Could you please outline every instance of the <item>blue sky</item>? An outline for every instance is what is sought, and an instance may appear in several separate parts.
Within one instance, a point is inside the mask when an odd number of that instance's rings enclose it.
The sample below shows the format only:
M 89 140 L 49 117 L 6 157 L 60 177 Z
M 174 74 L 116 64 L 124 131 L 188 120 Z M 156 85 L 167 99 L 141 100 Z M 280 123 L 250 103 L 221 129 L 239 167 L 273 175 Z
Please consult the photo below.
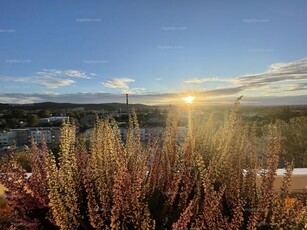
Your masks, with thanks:
M 135 102 L 150 104 L 179 103 L 183 95 L 192 94 L 196 96 L 199 103 L 232 102 L 238 95 L 243 95 L 247 103 L 258 104 L 279 103 L 290 104 L 307 103 L 307 4 L 306 0 L 232 1 L 161 0 L 152 1 L 108 0 L 86 1 L 25 1 L 3 0 L 0 3 L 0 103 L 27 103 L 47 101 L 86 103 L 123 102 L 123 93 L 130 93 Z

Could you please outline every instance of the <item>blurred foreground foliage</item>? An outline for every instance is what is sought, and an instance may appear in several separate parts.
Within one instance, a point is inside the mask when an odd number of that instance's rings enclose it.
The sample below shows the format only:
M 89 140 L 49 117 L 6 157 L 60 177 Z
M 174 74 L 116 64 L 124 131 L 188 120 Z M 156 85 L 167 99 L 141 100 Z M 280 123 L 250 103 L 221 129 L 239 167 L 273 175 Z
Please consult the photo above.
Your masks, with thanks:
M 169 116 L 162 138 L 153 139 L 146 147 L 141 146 L 138 123 L 135 113 L 130 118 L 130 125 L 126 143 L 122 142 L 116 122 L 111 118 L 97 120 L 88 151 L 85 144 L 76 138 L 75 132 L 76 126 L 72 123 L 65 123 L 62 129 L 60 149 L 57 161 L 52 153 L 44 143 L 39 149 L 33 142 L 30 154 L 32 176 L 27 178 L 23 167 L 13 158 L 2 165 L 0 182 L 7 187 L 6 198 L 9 207 L 13 210 L 9 216 L 9 223 L 5 220 L 2 224 L 11 229 L 187 229 L 300 229 L 306 228 L 307 217 L 306 202 L 302 199 L 289 199 L 289 185 L 293 168 L 293 163 L 286 163 L 286 172 L 282 187 L 276 192 L 273 185 L 280 154 L 287 150 L 282 148 L 282 133 L 297 132 L 302 126 L 295 127 L 296 122 L 285 124 L 277 123 L 269 125 L 266 129 L 267 136 L 265 144 L 260 148 L 264 151 L 262 162 L 258 161 L 256 128 L 245 126 L 237 112 L 239 99 L 221 126 L 217 126 L 213 115 L 205 122 L 193 122 L 193 131 L 186 134 L 183 142 L 178 142 L 177 120 L 176 115 Z M 306 145 L 293 137 L 297 144 L 298 152 Z M 261 175 L 259 186 L 256 177 L 260 169 L 265 169 Z

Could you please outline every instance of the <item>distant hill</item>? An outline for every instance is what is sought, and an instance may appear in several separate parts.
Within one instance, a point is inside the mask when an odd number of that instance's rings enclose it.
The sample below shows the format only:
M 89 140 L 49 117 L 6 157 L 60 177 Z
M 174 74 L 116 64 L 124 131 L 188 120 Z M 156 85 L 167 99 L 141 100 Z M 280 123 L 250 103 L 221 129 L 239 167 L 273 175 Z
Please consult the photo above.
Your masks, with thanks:
M 116 111 L 120 109 L 123 111 L 127 110 L 126 109 L 126 104 L 122 103 L 114 103 L 92 104 L 82 104 L 64 103 L 44 102 L 44 103 L 22 104 L 4 104 L 0 103 L 0 110 L 10 110 L 14 109 L 33 110 L 61 110 L 79 108 L 83 108 L 86 110 L 99 110 L 112 111 Z M 133 104 L 128 106 L 131 108 L 136 108 L 134 109 L 139 110 L 153 108 L 155 107 L 151 106 L 150 106 L 142 104 Z

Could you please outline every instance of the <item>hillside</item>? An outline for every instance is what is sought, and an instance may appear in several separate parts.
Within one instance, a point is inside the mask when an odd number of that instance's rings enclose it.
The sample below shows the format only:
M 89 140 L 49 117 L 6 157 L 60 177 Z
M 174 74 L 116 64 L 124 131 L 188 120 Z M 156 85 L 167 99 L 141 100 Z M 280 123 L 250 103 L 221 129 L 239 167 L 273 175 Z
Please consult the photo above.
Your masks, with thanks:
M 71 109 L 78 108 L 83 108 L 86 110 L 96 110 L 115 111 L 120 109 L 123 111 L 127 110 L 126 109 L 126 104 L 122 103 L 114 103 L 92 104 L 82 104 L 64 103 L 44 102 L 44 103 L 22 104 L 4 104 L 0 103 L 0 110 L 10 110 L 14 109 L 33 110 L 43 110 L 41 109 L 56 110 Z M 153 108 L 150 106 L 142 104 L 133 104 L 129 106 L 138 110 Z

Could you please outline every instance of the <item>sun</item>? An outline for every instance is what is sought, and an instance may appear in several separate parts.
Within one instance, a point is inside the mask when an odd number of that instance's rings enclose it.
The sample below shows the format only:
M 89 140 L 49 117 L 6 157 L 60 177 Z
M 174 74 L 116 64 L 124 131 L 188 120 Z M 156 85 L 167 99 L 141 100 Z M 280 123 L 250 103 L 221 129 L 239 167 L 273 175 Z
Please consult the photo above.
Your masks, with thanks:
M 183 100 L 187 103 L 193 103 L 193 102 L 195 98 L 196 97 L 190 96 L 186 96 L 188 97 L 184 97 Z

